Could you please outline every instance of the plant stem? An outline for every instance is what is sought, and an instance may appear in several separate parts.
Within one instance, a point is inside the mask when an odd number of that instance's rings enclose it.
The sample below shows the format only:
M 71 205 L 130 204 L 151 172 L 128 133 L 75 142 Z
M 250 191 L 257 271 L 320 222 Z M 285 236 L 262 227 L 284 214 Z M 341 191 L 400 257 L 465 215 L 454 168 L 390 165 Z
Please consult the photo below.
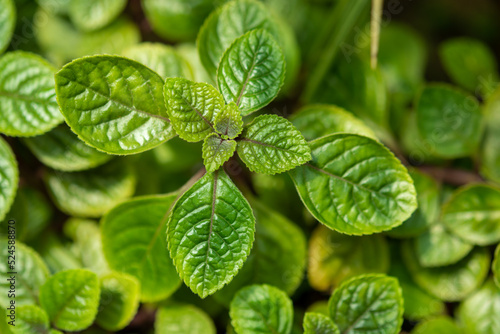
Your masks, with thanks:
M 371 61 L 371 68 L 374 69 L 377 67 L 377 58 L 379 47 L 380 29 L 382 17 L 383 0 L 372 0 L 371 21 L 371 37 L 370 35 L 371 41 L 370 57 Z
M 341 45 L 343 43 L 354 26 L 357 20 L 367 6 L 370 0 L 340 0 L 334 8 L 328 20 L 326 31 L 331 33 L 329 38 L 319 59 L 316 66 L 311 73 L 304 89 L 301 99 L 304 103 L 308 103 L 318 88 L 333 63 Z M 319 41 L 320 45 L 324 45 L 321 39 Z

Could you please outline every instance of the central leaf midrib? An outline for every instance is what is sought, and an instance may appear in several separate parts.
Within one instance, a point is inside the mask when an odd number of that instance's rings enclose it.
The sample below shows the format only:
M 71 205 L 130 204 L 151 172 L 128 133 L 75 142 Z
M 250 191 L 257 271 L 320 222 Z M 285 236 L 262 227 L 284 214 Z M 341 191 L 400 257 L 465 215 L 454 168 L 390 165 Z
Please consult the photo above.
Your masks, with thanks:
M 0 96 L 1 96 L 13 99 L 17 99 L 22 100 L 28 102 L 34 102 L 40 104 L 47 105 L 51 105 L 53 104 L 57 106 L 57 101 L 55 100 L 49 100 L 37 98 L 32 98 L 29 96 L 13 93 L 12 92 L 0 91 Z
M 200 118 L 207 124 L 208 124 L 213 131 L 215 131 L 214 127 L 213 126 L 197 108 L 193 105 L 185 98 L 180 93 L 180 97 L 184 102 L 186 104 L 193 110 L 197 113 Z M 215 106 L 214 104 L 214 108 L 215 110 Z
M 269 147 L 274 149 L 282 151 L 299 156 L 300 156 L 300 154 L 296 152 L 289 149 L 279 147 L 275 146 L 252 139 L 248 138 L 241 138 L 240 141 L 243 141 L 252 143 L 256 145 L 260 145 L 265 147 Z
M 59 310 L 54 317 L 53 323 L 56 323 L 59 319 L 59 318 L 62 314 L 65 308 L 66 308 L 79 292 L 81 292 L 86 284 L 85 282 L 81 284 L 80 285 L 80 286 L 71 293 L 70 297 L 69 297 Z
M 150 117 L 157 118 L 167 122 L 170 123 L 169 119 L 160 115 L 153 114 L 143 110 L 138 109 L 132 106 L 127 105 L 104 94 L 75 80 L 71 80 L 67 78 L 66 79 L 87 89 L 100 96 L 106 99 L 131 111 L 146 115 Z
M 216 195 L 217 189 L 218 175 L 218 171 L 217 171 L 215 172 L 214 173 L 213 182 L 211 212 L 210 221 L 209 232 L 207 242 L 207 248 L 205 260 L 205 265 L 203 275 L 203 290 L 205 289 L 205 285 L 206 277 L 208 262 L 209 253 L 211 248 L 211 243 L 210 245 L 213 228 L 214 217 L 215 213 Z
M 391 197 L 387 195 L 365 187 L 359 184 L 353 182 L 344 178 L 331 173 L 325 170 L 310 163 L 306 163 L 306 165 L 317 171 L 333 178 L 335 178 L 342 181 L 350 184 L 354 187 L 357 187 L 368 192 L 387 198 L 394 201 L 395 200 Z

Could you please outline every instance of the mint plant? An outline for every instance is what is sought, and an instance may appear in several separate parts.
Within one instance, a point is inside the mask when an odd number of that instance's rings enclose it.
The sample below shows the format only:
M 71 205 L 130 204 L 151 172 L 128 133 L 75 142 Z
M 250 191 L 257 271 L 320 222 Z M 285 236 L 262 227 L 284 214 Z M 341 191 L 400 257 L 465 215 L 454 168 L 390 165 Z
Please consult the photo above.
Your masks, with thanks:
M 494 41 L 488 27 L 500 28 L 496 19 L 488 21 L 489 12 L 462 18 L 466 24 L 457 29 L 450 18 L 417 32 L 410 25 L 421 18 L 403 3 L 405 24 L 394 4 L 363 0 L 314 1 L 294 0 L 140 0 L 48 0 L 26 1 L 0 0 L 0 318 L 0 334 L 112 333 L 117 332 L 169 334 L 262 333 L 298 334 L 498 333 L 500 293 L 500 91 Z M 441 41 L 442 34 L 472 28 L 480 16 L 486 23 L 472 32 L 479 38 L 455 37 Z M 434 1 L 424 9 L 446 14 Z

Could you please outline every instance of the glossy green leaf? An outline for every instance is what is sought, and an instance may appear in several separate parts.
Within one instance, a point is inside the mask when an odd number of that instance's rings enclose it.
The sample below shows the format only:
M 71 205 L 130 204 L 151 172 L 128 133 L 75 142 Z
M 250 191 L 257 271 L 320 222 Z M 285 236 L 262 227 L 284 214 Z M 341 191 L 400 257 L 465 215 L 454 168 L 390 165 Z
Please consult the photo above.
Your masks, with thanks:
M 420 264 L 424 267 L 436 267 L 454 264 L 463 258 L 473 249 L 473 245 L 463 240 L 455 235 L 445 226 L 441 223 L 435 223 L 426 231 L 417 237 L 414 242 L 415 252 L 417 258 Z
M 2 10 L 0 13 L 0 53 L 2 53 L 8 46 L 14 31 L 16 20 L 16 14 L 14 2 L 11 0 L 0 0 L 0 7 Z
M 291 115 L 290 120 L 308 141 L 313 140 L 328 135 L 336 133 L 349 133 L 361 135 L 376 139 L 376 137 L 372 130 L 359 119 L 349 112 L 339 107 L 332 105 L 313 104 L 302 108 Z
M 103 253 L 101 231 L 96 221 L 76 218 L 71 218 L 64 224 L 64 231 L 74 242 L 72 250 L 75 255 L 80 261 L 83 267 L 92 271 L 100 275 L 108 273 L 110 270 Z
M 410 243 L 405 243 L 402 249 L 402 252 L 405 263 L 415 282 L 423 289 L 432 295 L 444 301 L 457 301 L 461 300 L 480 287 L 486 277 L 489 270 L 490 262 L 490 255 L 484 248 L 476 248 L 463 259 L 456 263 L 448 266 L 429 268 L 422 267 L 418 262 Z
M 215 83 L 215 81 L 209 76 L 200 59 L 197 48 L 195 43 L 184 43 L 176 46 L 176 51 L 187 61 L 192 72 L 192 79 L 197 82 Z
M 416 109 L 416 119 L 418 130 L 422 138 L 428 145 L 428 150 L 441 157 L 450 159 L 453 158 L 464 157 L 473 154 L 477 148 L 480 140 L 482 131 L 481 127 L 482 117 L 478 102 L 474 97 L 452 87 L 440 84 L 426 85 L 418 99 Z
M 214 295 L 216 299 L 225 305 L 229 305 L 235 294 L 245 286 L 253 284 L 268 284 L 278 288 L 292 296 L 303 280 L 306 267 L 307 250 L 306 245 L 306 239 L 302 230 L 295 224 L 280 214 L 272 210 L 267 206 L 253 199 L 251 203 L 256 219 L 256 226 L 255 241 L 250 254 L 240 271 L 229 284 Z
M 59 272 L 48 279 L 40 289 L 40 304 L 47 313 L 51 321 L 57 328 L 68 331 L 77 331 L 82 330 L 90 326 L 94 320 L 98 310 L 100 290 L 99 280 L 96 274 L 90 271 L 82 269 L 73 269 Z
M 431 295 L 415 284 L 410 274 L 406 268 L 401 257 L 399 249 L 399 244 L 395 244 L 393 248 L 391 248 L 391 267 L 389 271 L 389 275 L 397 278 L 402 289 L 404 304 L 404 317 L 410 320 L 416 321 L 445 313 L 445 304 L 435 297 Z
M 61 15 L 67 14 L 68 10 L 69 10 L 69 6 L 72 0 L 57 0 L 59 1 L 55 2 L 52 0 L 36 0 L 36 3 L 42 8 L 47 11 L 53 12 L 59 14 L 63 14 Z
M 358 237 L 350 236 L 333 231 L 323 225 L 319 225 L 313 232 L 310 238 L 309 243 L 308 280 L 313 288 L 320 291 L 330 291 L 334 288 L 340 285 L 341 282 L 349 278 L 366 273 L 386 273 L 389 268 L 389 251 L 387 243 L 385 239 L 382 235 L 378 235 Z
M 0 118 L 0 132 L 10 136 L 31 136 L 43 134 L 62 122 L 63 118 L 59 110 L 54 89 L 54 68 L 40 56 L 21 51 L 8 52 L 0 58 L 0 111 L 4 117 Z
M 135 277 L 121 273 L 112 273 L 100 278 L 101 289 L 99 310 L 96 319 L 96 323 L 101 327 L 109 331 L 117 331 L 124 328 L 131 322 L 135 315 L 139 306 L 140 288 L 140 283 Z
M 141 0 L 145 14 L 154 31 L 165 39 L 172 41 L 184 41 L 194 39 L 205 18 L 214 7 L 214 2 L 210 0 L 171 0 L 167 1 L 147 0 Z
M 285 63 L 283 54 L 279 46 L 270 33 L 263 29 L 257 29 L 249 32 L 235 40 L 233 44 L 225 51 L 219 65 L 217 72 L 217 81 L 219 90 L 227 103 L 234 102 L 239 108 L 243 116 L 247 115 L 262 108 L 268 104 L 277 96 L 280 89 L 283 84 L 285 76 Z
M 486 80 L 494 81 L 498 80 L 497 63 L 493 53 L 486 44 L 478 40 L 467 38 L 454 38 L 446 41 L 440 45 L 439 52 L 442 64 L 450 78 L 457 84 L 475 93 L 479 90 Z
M 307 312 L 304 317 L 303 326 L 304 330 L 304 334 L 341 334 L 338 328 L 328 316 L 318 313 Z
M 42 135 L 25 139 L 25 142 L 33 154 L 43 163 L 47 166 L 62 171 L 78 171 L 96 167 L 110 160 L 111 156 L 99 151 L 92 147 L 87 145 L 74 134 L 67 125 L 61 125 Z
M 234 139 L 242 132 L 243 128 L 243 122 L 242 117 L 240 111 L 234 102 L 231 102 L 223 107 L 223 109 L 215 116 L 214 123 L 214 128 L 216 132 L 226 139 Z
M 198 308 L 192 305 L 170 305 L 172 306 L 161 307 L 157 313 L 155 325 L 155 334 L 182 334 L 186 333 L 195 334 L 216 334 L 216 329 L 211 318 L 204 312 Z
M 483 246 L 500 242 L 500 189 L 489 185 L 476 184 L 470 185 L 455 192 L 443 208 L 442 218 L 443 222 L 449 230 L 464 240 L 471 243 Z
M 119 18 L 109 25 L 99 30 L 93 32 L 85 33 L 79 31 L 64 17 L 39 9 L 35 14 L 34 19 L 45 24 L 38 24 L 33 27 L 39 45 L 42 50 L 52 62 L 59 66 L 61 66 L 74 59 L 85 56 L 100 54 L 120 54 L 125 49 L 140 42 L 141 38 L 139 28 L 130 20 L 123 17 Z M 45 0 L 53 2 L 55 0 Z
M 230 305 L 230 312 L 231 322 L 236 332 L 240 334 L 251 333 L 288 334 L 292 331 L 293 309 L 292 302 L 284 292 L 270 285 L 253 285 L 241 289 L 236 295 Z
M 14 245 L 6 240 L 13 240 L 0 238 L 0 252 L 4 261 L 0 261 L 0 305 L 7 308 L 10 304 L 9 292 L 11 285 L 8 279 L 12 276 L 11 272 L 15 272 L 15 298 L 16 306 L 34 304 L 38 304 L 38 292 L 40 287 L 45 281 L 50 274 L 45 264 L 40 257 L 35 251 L 18 241 L 15 244 L 15 261 L 13 269 L 7 262 L 14 259 L 8 257 L 14 255 L 8 251 L 14 251 L 14 248 L 9 249 L 8 247 Z
M 375 333 L 394 334 L 399 333 L 403 320 L 403 302 L 401 289 L 397 279 L 383 275 L 376 274 L 358 276 L 346 281 L 338 288 L 334 292 L 330 298 L 329 303 L 330 315 L 333 321 L 338 327 L 341 333 L 349 334 L 362 333 Z
M 80 217 L 99 217 L 109 210 L 117 204 L 131 196 L 134 192 L 136 180 L 134 174 L 129 165 L 124 165 L 118 159 L 107 164 L 91 170 L 80 172 L 64 172 L 52 171 L 48 172 L 45 178 L 46 185 L 52 196 L 54 202 L 60 210 L 70 215 Z
M 179 274 L 189 288 L 203 298 L 215 292 L 231 281 L 233 277 L 239 270 L 248 256 L 254 240 L 255 220 L 251 208 L 247 201 L 225 172 L 221 170 L 213 173 L 207 173 L 179 198 L 173 208 L 169 218 L 167 236 L 170 253 Z
M 0 139 L 0 221 L 2 221 L 14 202 L 14 200 L 18 186 L 19 173 L 18 170 L 17 162 L 13 153 L 9 146 L 2 137 Z
M 440 316 L 442 317 L 437 317 L 433 318 L 423 321 L 416 326 L 411 332 L 411 334 L 444 334 L 442 333 L 451 334 L 461 334 L 462 332 L 455 322 L 449 317 L 445 316 Z
M 123 55 L 136 61 L 152 69 L 159 74 L 162 78 L 173 77 L 180 77 L 191 78 L 193 74 L 189 65 L 185 59 L 172 47 L 161 43 L 155 43 L 145 42 L 140 44 L 134 45 L 124 50 Z
M 78 269 L 82 268 L 82 264 L 79 259 L 75 256 L 70 248 L 72 244 L 67 243 L 60 237 L 50 230 L 41 237 L 37 246 L 37 251 L 39 252 L 51 273 L 56 273 L 64 270 L 73 269 Z
M 67 122 L 75 133 L 89 145 L 108 153 L 121 155 L 137 153 L 150 149 L 175 136 L 164 105 L 162 93 L 163 81 L 160 76 L 148 68 L 136 62 L 125 58 L 114 56 L 92 56 L 78 59 L 64 66 L 56 75 L 56 89 L 58 102 Z
M 409 171 L 414 183 L 417 194 L 418 207 L 409 218 L 401 225 L 387 232 L 391 237 L 402 238 L 413 237 L 418 236 L 429 228 L 431 224 L 435 223 L 440 212 L 440 186 L 435 179 L 415 169 L 410 169 Z
M 213 123 L 215 117 L 221 110 L 224 106 L 224 100 L 218 91 L 211 85 L 204 83 L 196 83 L 186 79 L 178 78 L 167 78 L 164 88 L 165 104 L 173 126 L 180 138 L 190 142 L 195 142 L 203 140 L 209 134 L 214 132 Z
M 49 319 L 47 314 L 44 310 L 39 307 L 35 305 L 25 305 L 17 308 L 16 312 L 17 314 L 15 326 L 10 327 L 14 334 L 33 334 L 48 333 L 49 329 Z
M 267 29 L 277 40 L 279 36 L 277 25 L 273 21 L 268 9 L 261 3 L 251 0 L 244 0 L 242 1 L 229 2 L 211 13 L 200 30 L 197 41 L 198 49 L 202 63 L 210 74 L 215 74 L 223 54 L 237 38 L 254 29 Z
M 457 312 L 457 316 L 459 323 L 464 329 L 463 333 L 472 334 L 495 334 L 500 332 L 500 288 L 495 285 L 491 279 L 483 285 L 483 287 L 464 300 L 459 307 Z
M 412 180 L 406 169 L 394 156 L 390 151 L 378 142 L 363 136 L 347 134 L 334 134 L 310 142 L 313 161 L 290 172 L 299 194 L 306 207 L 316 219 L 330 228 L 342 233 L 356 235 L 369 234 L 390 229 L 399 225 L 410 216 L 417 206 L 416 195 Z
M 237 142 L 233 140 L 228 140 L 222 139 L 217 133 L 213 133 L 204 138 L 203 149 L 203 156 L 204 164 L 206 168 L 207 172 L 212 172 L 216 170 L 232 157 L 236 149 Z
M 310 149 L 305 139 L 299 131 L 295 128 L 291 122 L 282 117 L 275 115 L 262 115 L 253 120 L 253 122 L 246 126 L 238 139 L 237 151 L 239 156 L 251 171 L 266 174 L 275 174 L 290 170 L 305 163 L 311 159 Z
M 495 282 L 500 289 L 500 243 L 496 248 L 495 252 L 494 259 L 492 266 L 492 269 Z
M 97 30 L 107 25 L 115 19 L 125 8 L 127 1 L 123 0 L 71 0 L 69 7 L 69 17 L 77 28 L 84 31 L 92 31 Z
M 168 297 L 178 288 L 180 281 L 168 252 L 165 237 L 167 214 L 176 197 L 175 193 L 170 195 L 148 196 L 132 199 L 117 206 L 105 215 L 101 222 L 102 238 L 104 254 L 111 268 L 115 270 L 129 274 L 137 278 L 141 285 L 141 300 L 147 302 L 159 301 Z

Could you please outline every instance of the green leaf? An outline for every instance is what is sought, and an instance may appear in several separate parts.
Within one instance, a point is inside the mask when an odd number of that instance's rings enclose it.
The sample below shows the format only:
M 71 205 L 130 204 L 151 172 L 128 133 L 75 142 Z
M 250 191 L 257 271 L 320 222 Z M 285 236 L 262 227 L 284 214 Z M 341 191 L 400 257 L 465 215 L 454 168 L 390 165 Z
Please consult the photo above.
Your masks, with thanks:
M 101 327 L 109 331 L 117 331 L 122 329 L 130 323 L 134 317 L 139 306 L 140 288 L 140 283 L 135 277 L 121 273 L 112 273 L 100 278 L 101 289 L 99 310 L 96 319 L 96 323 Z
M 389 150 L 379 143 L 371 139 L 357 135 L 345 134 L 334 134 L 310 142 L 313 161 L 290 172 L 299 194 L 306 207 L 316 219 L 330 228 L 342 233 L 356 235 L 369 234 L 390 229 L 399 225 L 410 216 L 417 206 L 416 194 L 413 182 L 406 169 L 394 156 Z
M 462 332 L 461 330 L 453 320 L 453 319 L 447 316 L 440 316 L 423 321 L 416 326 L 411 332 L 411 334 L 444 334 L 442 333 L 451 334 L 461 334 Z
M 313 288 L 320 291 L 330 291 L 346 279 L 359 275 L 367 273 L 386 273 L 389 268 L 389 251 L 387 243 L 384 237 L 380 235 L 357 237 L 350 236 L 333 231 L 323 225 L 319 225 L 313 232 L 310 238 L 309 243 L 308 280 Z
M 0 318 L 6 320 L 1 320 L 0 323 L 0 330 L 2 334 L 15 334 L 10 330 L 14 327 L 12 325 L 7 323 L 12 321 L 16 318 L 16 314 L 8 314 L 4 308 L 2 308 L 4 307 L 0 308 Z
M 431 226 L 423 233 L 415 239 L 414 245 L 415 249 L 415 254 L 420 264 L 424 267 L 436 267 L 450 265 L 455 263 L 462 259 L 473 249 L 473 245 L 454 235 L 447 227 L 440 223 L 436 223 Z
M 266 174 L 275 174 L 290 170 L 305 163 L 311 159 L 310 149 L 305 139 L 292 123 L 284 118 L 276 115 L 261 115 L 253 120 L 250 124 L 246 126 L 238 139 L 237 153 L 251 171 Z
M 120 14 L 124 9 L 127 3 L 126 0 L 71 0 L 69 7 L 69 17 L 77 28 L 84 31 L 93 31 L 102 28 L 107 25 L 120 15 Z
M 355 115 L 361 118 L 365 121 L 370 121 L 370 126 L 373 130 L 379 127 L 386 127 L 388 123 L 388 109 L 387 88 L 382 74 L 379 68 L 371 69 L 369 59 L 355 55 L 350 57 L 339 57 L 334 66 L 330 69 L 317 92 L 311 101 L 324 104 L 333 104 L 350 111 Z M 359 2 L 358 6 L 363 6 Z
M 477 92 L 478 89 L 487 87 L 481 87 L 486 80 L 491 80 L 490 84 L 498 80 L 497 70 L 497 64 L 493 53 L 486 44 L 478 40 L 467 38 L 454 38 L 446 41 L 440 45 L 439 54 L 442 63 L 449 77 L 457 84 L 473 92 Z
M 155 334 L 183 334 L 187 333 L 194 334 L 216 334 L 216 329 L 211 318 L 204 312 L 198 308 L 192 305 L 170 305 L 172 306 L 161 307 L 157 313 L 155 325 Z
M 265 29 L 279 44 L 283 51 L 287 67 L 287 73 L 285 86 L 293 85 L 300 63 L 300 57 L 298 47 L 295 39 L 295 35 L 288 25 L 279 17 L 275 15 L 262 2 L 253 0 L 242 0 L 238 1 L 229 1 L 211 13 L 201 28 L 198 35 L 197 42 L 198 51 L 201 60 L 209 75 L 215 78 L 219 63 L 224 53 L 232 44 L 236 39 L 255 29 Z
M 70 244 L 66 243 L 62 238 L 55 234 L 55 231 L 47 231 L 39 241 L 37 249 L 48 267 L 51 273 L 54 273 L 69 269 L 78 269 L 82 267 L 82 264 L 76 256 L 75 256 L 70 248 Z
M 24 141 L 33 154 L 45 165 L 52 168 L 63 171 L 78 171 L 96 167 L 110 160 L 111 156 L 99 151 L 94 148 L 87 145 L 74 134 L 67 125 L 60 125 L 49 132 L 42 135 L 25 139 Z
M 336 133 L 349 133 L 363 135 L 375 139 L 376 137 L 372 130 L 359 119 L 349 112 L 339 107 L 332 105 L 313 104 L 304 107 L 291 115 L 290 120 L 308 141 L 313 140 L 328 135 Z
M 413 280 L 410 274 L 406 268 L 400 255 L 399 244 L 392 244 L 395 246 L 391 248 L 391 267 L 388 274 L 397 278 L 402 289 L 404 304 L 404 317 L 412 321 L 416 321 L 444 313 L 445 309 L 445 304 L 435 297 L 430 295 L 416 284 Z
M 168 252 L 165 238 L 167 215 L 171 206 L 176 198 L 176 194 L 139 197 L 123 203 L 115 207 L 102 218 L 101 224 L 102 238 L 104 254 L 111 268 L 115 270 L 129 274 L 137 278 L 141 284 L 141 300 L 145 302 L 152 302 L 159 301 L 168 297 L 178 288 L 180 281 Z
M 203 298 L 214 293 L 232 280 L 241 267 L 248 256 L 254 240 L 255 220 L 250 206 L 247 201 L 225 172 L 221 170 L 213 173 L 207 173 L 179 198 L 172 210 L 168 223 L 167 237 L 170 253 L 179 274 L 189 288 Z
M 40 8 L 35 14 L 34 20 L 43 20 L 44 24 L 38 24 L 33 27 L 40 47 L 50 60 L 59 67 L 74 59 L 84 56 L 100 54 L 121 54 L 124 49 L 132 45 L 139 43 L 141 38 L 139 28 L 130 20 L 123 17 L 119 18 L 109 25 L 97 31 L 87 33 L 83 33 L 79 31 L 64 17 L 51 13 Z M 53 2 L 55 0 L 45 0 Z
M 484 246 L 500 242 L 500 189 L 492 186 L 480 184 L 474 184 L 463 188 L 454 193 L 443 208 L 442 218 L 443 222 L 450 231 L 466 241 L 474 244 Z
M 401 289 L 397 279 L 379 274 L 372 274 L 358 276 L 344 282 L 331 296 L 329 302 L 330 315 L 333 321 L 338 327 L 341 333 L 347 334 L 364 333 L 375 333 L 394 334 L 399 333 L 403 320 L 403 302 Z
M 307 312 L 304 317 L 303 325 L 304 329 L 304 334 L 341 334 L 338 328 L 328 316 L 319 313 Z
M 481 162 L 480 171 L 485 177 L 500 184 L 500 103 L 500 85 L 489 97 L 486 101 L 484 107 L 484 111 L 486 127 L 485 136 L 482 145 L 480 159 Z
M 0 137 L 0 221 L 2 221 L 14 202 L 14 200 L 18 186 L 19 175 L 17 162 L 11 149 L 4 139 Z
M 8 52 L 0 58 L 0 110 L 4 116 L 0 120 L 0 132 L 10 136 L 33 136 L 45 133 L 62 122 L 63 118 L 57 105 L 54 87 L 54 68 L 40 56 L 21 51 Z
M 457 316 L 459 323 L 464 330 L 464 333 L 471 334 L 495 334 L 500 332 L 500 289 L 494 284 L 492 280 L 488 280 L 481 288 L 462 302 L 457 311 Z
M 114 160 L 108 164 L 101 166 L 96 169 L 80 172 L 67 172 L 49 171 L 45 178 L 45 182 L 54 202 L 60 210 L 70 215 L 80 217 L 99 217 L 116 205 L 133 194 L 135 187 L 136 179 L 134 174 L 129 165 L 124 165 L 118 160 Z
M 492 266 L 492 269 L 494 277 L 495 282 L 500 289 L 500 243 L 496 248 L 495 252 L 494 259 Z
M 474 97 L 463 92 L 451 86 L 440 84 L 432 84 L 425 87 L 417 101 L 416 112 L 416 118 L 418 130 L 424 142 L 427 143 L 428 150 L 441 157 L 449 159 L 463 157 L 471 155 L 476 151 L 481 137 L 482 131 L 481 125 L 482 117 L 478 102 Z
M 38 291 L 49 275 L 49 272 L 45 264 L 40 257 L 35 251 L 18 241 L 15 244 L 15 261 L 14 270 L 8 266 L 7 261 L 8 257 L 14 249 L 8 249 L 8 246 L 12 246 L 12 242 L 8 243 L 7 239 L 0 238 L 0 250 L 2 257 L 5 261 L 0 261 L 0 305 L 7 308 L 11 303 L 8 297 L 11 284 L 8 280 L 13 274 L 8 273 L 13 271 L 16 272 L 15 277 L 15 289 L 16 287 L 15 298 L 16 306 L 34 304 L 38 304 Z
M 6 214 L 5 219 L 0 224 L 0 237 L 7 237 L 9 229 L 8 224 L 9 220 L 16 220 L 16 240 L 23 241 L 23 242 L 36 240 L 42 231 L 48 224 L 52 217 L 52 206 L 45 197 L 38 191 L 30 187 L 22 187 L 18 189 L 14 202 L 11 207 L 10 211 Z
M 414 237 L 418 236 L 428 229 L 430 225 L 437 221 L 440 211 L 440 186 L 435 179 L 415 169 L 410 169 L 409 172 L 413 180 L 417 194 L 418 207 L 409 218 L 401 225 L 387 232 L 391 237 L 400 238 Z
M 427 56 L 428 52 L 426 49 L 425 41 L 419 33 L 410 27 L 393 21 L 394 24 L 386 25 L 381 28 L 380 37 L 380 44 L 378 56 L 378 64 L 387 84 L 387 88 L 390 93 L 391 102 L 401 106 L 409 102 L 413 99 L 419 85 L 423 82 Z
M 154 31 L 162 37 L 170 41 L 183 41 L 195 39 L 197 33 L 205 18 L 211 11 L 214 7 L 214 2 L 210 0 L 169 0 L 169 2 L 152 0 L 143 0 L 142 5 L 146 16 Z
M 291 295 L 295 292 L 303 280 L 305 271 L 307 254 L 306 239 L 302 230 L 295 224 L 280 214 L 272 210 L 259 201 L 251 200 L 251 204 L 256 218 L 256 232 L 254 245 L 248 258 L 240 271 L 229 284 L 214 295 L 216 299 L 225 305 L 229 305 L 234 296 L 242 287 L 253 284 L 268 284 L 278 288 Z
M 11 0 L 0 0 L 0 7 L 2 10 L 0 13 L 0 53 L 2 53 L 8 46 L 14 31 L 16 20 L 16 14 L 14 2 Z
M 402 252 L 405 263 L 415 282 L 423 289 L 432 295 L 444 301 L 460 301 L 481 286 L 488 273 L 490 262 L 490 256 L 486 249 L 481 248 L 477 248 L 470 252 L 465 258 L 454 264 L 447 266 L 431 268 L 422 267 L 418 262 L 410 243 L 403 243 Z
M 56 91 L 60 108 L 72 130 L 89 145 L 108 153 L 121 155 L 137 153 L 150 149 L 176 136 L 170 123 L 163 101 L 162 93 L 163 81 L 160 76 L 148 68 L 136 62 L 125 58 L 114 56 L 93 56 L 78 59 L 64 66 L 56 75 Z
M 44 310 L 39 307 L 35 305 L 25 305 L 23 306 L 19 306 L 16 311 L 17 317 L 15 322 L 15 326 L 12 326 L 11 329 L 14 334 L 33 334 L 48 333 L 49 329 L 49 319 L 47 314 Z
M 223 109 L 215 116 L 214 123 L 214 127 L 215 131 L 219 134 L 225 139 L 234 139 L 242 132 L 243 128 L 243 122 L 242 117 L 240 111 L 234 102 L 231 102 L 223 107 Z
M 48 279 L 40 289 L 40 301 L 41 305 L 47 313 L 52 323 L 58 328 L 67 331 L 77 331 L 82 330 L 90 326 L 94 320 L 98 310 L 100 290 L 99 281 L 97 275 L 90 271 L 82 269 L 72 269 L 57 273 Z
M 241 289 L 236 295 L 230 305 L 230 313 L 231 323 L 237 333 L 256 333 L 283 334 L 289 334 L 292 328 L 293 314 L 293 309 L 292 302 L 285 293 L 279 289 L 269 285 L 253 285 Z
M 173 77 L 180 77 L 191 78 L 193 74 L 188 63 L 173 47 L 159 43 L 144 42 L 130 47 L 123 51 L 123 55 L 136 61 L 152 69 L 159 74 L 162 78 Z
M 203 156 L 204 164 L 206 168 L 207 172 L 212 172 L 216 170 L 232 157 L 236 149 L 236 141 L 232 140 L 226 140 L 222 138 L 216 133 L 212 133 L 204 139 L 203 148 Z
M 196 83 L 186 79 L 178 78 L 167 78 L 164 88 L 165 104 L 173 126 L 180 138 L 190 142 L 196 142 L 202 140 L 214 131 L 213 124 L 214 119 L 224 106 L 224 102 L 222 97 L 218 91 L 211 85 L 204 83 Z
M 217 72 L 217 82 L 219 90 L 227 103 L 234 102 L 239 108 L 242 115 L 247 115 L 262 108 L 268 104 L 277 96 L 280 89 L 283 84 L 285 76 L 285 66 L 284 57 L 280 47 L 271 35 L 265 29 L 257 29 L 249 32 L 235 40 L 233 44 L 225 51 L 219 65 Z
M 99 226 L 95 221 L 76 218 L 71 218 L 64 224 L 64 231 L 67 236 L 74 240 L 72 250 L 75 255 L 80 261 L 83 267 L 92 271 L 100 275 L 108 273 L 110 270 L 103 253 L 101 233 Z

